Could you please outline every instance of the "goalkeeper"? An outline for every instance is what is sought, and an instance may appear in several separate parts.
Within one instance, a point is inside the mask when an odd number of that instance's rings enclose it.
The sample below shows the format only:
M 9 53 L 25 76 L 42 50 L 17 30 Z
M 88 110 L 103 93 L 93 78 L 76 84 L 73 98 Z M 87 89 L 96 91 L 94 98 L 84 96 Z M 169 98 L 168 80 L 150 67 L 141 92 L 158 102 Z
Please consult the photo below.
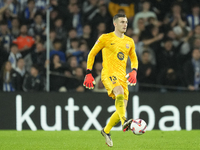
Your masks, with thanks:
M 101 132 L 101 133 L 105 138 L 107 146 L 113 147 L 113 143 L 110 136 L 110 131 L 113 126 L 115 126 L 120 120 L 122 125 L 122 129 L 124 132 L 128 130 L 131 123 L 132 119 L 127 120 L 125 116 L 126 109 L 128 101 L 128 97 L 129 93 L 128 89 L 128 85 L 135 85 L 137 80 L 136 79 L 138 64 L 137 57 L 135 51 L 135 45 L 133 40 L 125 35 L 124 34 L 126 31 L 128 22 L 126 16 L 122 14 L 118 14 L 113 17 L 113 23 L 115 28 L 114 32 L 106 34 L 102 34 L 97 41 L 88 55 L 86 76 L 83 84 L 86 88 L 93 89 L 95 83 L 94 79 L 92 75 L 92 70 L 94 62 L 95 57 L 100 50 L 102 50 L 103 64 L 102 62 L 103 68 L 101 74 L 101 79 L 107 91 L 109 96 L 115 99 L 116 110 L 110 118 L 109 122 Z M 131 72 L 126 75 L 126 67 L 128 56 L 130 57 L 131 63 L 132 72 Z

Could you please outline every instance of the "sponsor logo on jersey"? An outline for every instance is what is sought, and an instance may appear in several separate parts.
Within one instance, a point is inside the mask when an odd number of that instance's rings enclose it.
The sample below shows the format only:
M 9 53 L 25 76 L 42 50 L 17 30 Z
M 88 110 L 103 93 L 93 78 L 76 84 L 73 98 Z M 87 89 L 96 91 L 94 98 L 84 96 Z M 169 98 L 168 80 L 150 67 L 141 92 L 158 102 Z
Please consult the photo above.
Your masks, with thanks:
M 129 44 L 126 44 L 126 48 L 128 49 L 129 48 Z
M 116 43 L 111 43 L 111 45 L 114 45 Z
M 124 58 L 124 54 L 121 52 L 120 51 L 117 55 L 117 56 L 119 60 L 123 60 Z

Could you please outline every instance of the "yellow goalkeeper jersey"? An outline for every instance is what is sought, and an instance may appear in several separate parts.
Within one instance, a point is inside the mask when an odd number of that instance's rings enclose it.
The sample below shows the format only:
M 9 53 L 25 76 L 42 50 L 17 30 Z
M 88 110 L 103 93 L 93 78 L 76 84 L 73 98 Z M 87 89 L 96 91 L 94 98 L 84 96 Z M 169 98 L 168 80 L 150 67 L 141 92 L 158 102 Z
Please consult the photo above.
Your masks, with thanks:
M 110 32 L 112 33 L 103 34 L 101 35 L 91 50 L 88 56 L 87 65 L 87 69 L 91 69 L 92 70 L 94 62 L 95 57 L 100 50 L 102 50 L 103 63 L 102 76 L 111 76 L 113 75 L 117 76 L 119 80 L 125 80 L 126 72 L 126 68 L 128 56 L 130 57 L 131 62 L 131 66 L 132 70 L 133 68 L 137 69 L 138 67 L 138 62 L 137 57 L 135 51 L 135 45 L 133 39 L 132 39 L 125 35 L 121 38 L 117 37 L 114 32 Z

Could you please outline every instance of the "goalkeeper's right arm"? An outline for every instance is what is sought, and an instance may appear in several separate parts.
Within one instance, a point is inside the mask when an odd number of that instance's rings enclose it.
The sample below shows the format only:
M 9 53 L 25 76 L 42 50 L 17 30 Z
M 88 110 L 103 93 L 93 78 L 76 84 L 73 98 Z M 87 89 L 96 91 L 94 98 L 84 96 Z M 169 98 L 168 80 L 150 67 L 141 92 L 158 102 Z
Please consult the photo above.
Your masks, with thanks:
M 95 83 L 94 79 L 92 75 L 92 70 L 95 58 L 95 57 L 100 50 L 104 48 L 104 46 L 103 35 L 99 37 L 99 38 L 91 50 L 88 56 L 87 63 L 87 69 L 86 74 L 83 85 L 84 86 L 87 88 L 92 89 L 94 88 Z

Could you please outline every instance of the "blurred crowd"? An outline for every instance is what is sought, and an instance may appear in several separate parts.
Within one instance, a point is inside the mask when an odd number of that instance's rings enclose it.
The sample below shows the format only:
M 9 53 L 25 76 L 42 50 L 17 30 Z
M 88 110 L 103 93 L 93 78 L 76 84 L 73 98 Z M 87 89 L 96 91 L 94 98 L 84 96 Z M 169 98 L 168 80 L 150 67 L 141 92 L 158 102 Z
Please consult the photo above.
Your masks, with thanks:
M 56 91 L 65 92 L 70 91 L 85 92 L 89 91 L 82 86 L 85 74 L 87 62 L 87 56 L 96 41 L 100 35 L 114 30 L 112 18 L 115 14 L 120 13 L 126 14 L 128 21 L 128 26 L 126 35 L 132 38 L 135 43 L 135 47 L 139 62 L 138 73 L 137 77 L 138 83 L 136 87 L 132 88 L 130 86 L 130 91 L 180 91 L 184 90 L 195 91 L 199 91 L 200 83 L 200 4 L 198 0 L 178 0 L 174 1 L 166 0 L 72 0 L 49 0 L 50 4 L 46 6 L 46 0 L 0 0 L 0 91 L 45 91 L 46 79 L 46 69 L 49 64 L 50 68 L 50 91 Z M 101 81 L 102 57 L 101 51 L 96 57 L 93 71 L 93 75 L 96 81 L 95 92 L 106 92 L 106 91 Z M 50 10 L 50 31 L 49 35 L 50 39 L 50 59 L 46 60 L 46 49 L 47 45 L 46 36 L 46 9 Z M 130 64 L 130 60 L 127 63 L 127 72 L 131 71 Z

